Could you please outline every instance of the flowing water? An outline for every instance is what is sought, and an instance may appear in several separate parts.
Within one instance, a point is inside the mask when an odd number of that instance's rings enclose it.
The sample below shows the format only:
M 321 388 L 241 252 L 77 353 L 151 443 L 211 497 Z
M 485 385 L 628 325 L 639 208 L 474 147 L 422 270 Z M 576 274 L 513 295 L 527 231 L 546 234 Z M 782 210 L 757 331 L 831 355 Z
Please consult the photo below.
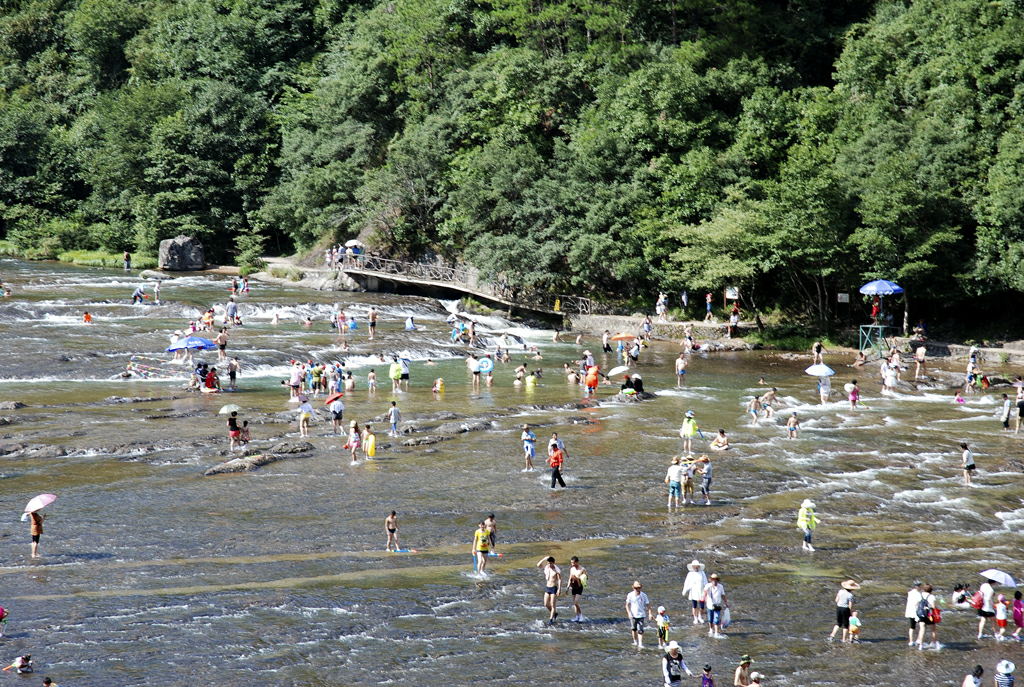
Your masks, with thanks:
M 1000 657 L 1024 661 L 1019 643 L 976 642 L 976 624 L 968 612 L 947 612 L 940 629 L 941 652 L 907 649 L 902 598 L 913 577 L 932 582 L 946 599 L 955 581 L 981 582 L 976 571 L 995 566 L 1019 575 L 1024 518 L 1017 438 L 1000 432 L 993 392 L 956 405 L 942 382 L 881 397 L 873 373 L 849 370 L 836 356 L 836 390 L 853 376 L 861 377 L 866 408 L 851 412 L 844 402 L 817 407 L 813 380 L 800 372 L 809 361 L 766 352 L 712 354 L 692 360 L 685 390 L 674 389 L 672 344 L 655 343 L 638 366 L 656 400 L 630 404 L 609 402 L 610 386 L 590 402 L 556 370 L 581 349 L 499 318 L 484 318 L 485 330 L 512 330 L 543 350 L 546 375 L 536 389 L 513 387 L 512 366 L 498 365 L 494 386 L 473 394 L 460 349 L 448 344 L 444 303 L 407 296 L 323 293 L 259 284 L 241 301 L 244 327 L 232 329 L 230 349 L 244 364 L 238 392 L 210 396 L 182 391 L 180 379 L 162 374 L 168 335 L 204 307 L 227 300 L 226 279 L 190 276 L 164 283 L 162 305 L 130 306 L 127 298 L 138 281 L 121 272 L 4 260 L 0 272 L 15 293 L 0 303 L 0 399 L 27 405 L 1 414 L 0 505 L 9 516 L 0 528 L 0 603 L 12 613 L 0 658 L 32 652 L 40 673 L 73 685 L 510 685 L 527 681 L 579 685 L 661 685 L 653 631 L 641 653 L 631 647 L 623 603 L 632 580 L 641 579 L 653 604 L 666 606 L 690 669 L 713 665 L 718 685 L 728 685 L 739 654 L 750 653 L 773 685 L 955 685 L 976 662 L 991 670 Z M 379 432 L 377 460 L 352 467 L 326 422 L 313 424 L 314 452 L 247 473 L 204 477 L 203 470 L 228 458 L 221 404 L 237 403 L 254 423 L 254 447 L 297 440 L 282 380 L 290 359 L 344 359 L 360 380 L 347 399 L 346 421 L 379 419 L 394 397 L 417 438 L 449 418 L 492 421 L 491 430 L 465 432 L 436 445 L 408 446 Z M 676 430 L 686 409 L 694 409 L 704 431 L 727 428 L 735 448 L 715 456 L 714 504 L 666 512 L 663 476 L 679 441 Z M 722 575 L 734 614 L 728 638 L 715 640 L 691 625 L 680 592 L 685 566 L 694 556 Z M 545 625 L 537 560 L 550 553 L 566 571 L 569 556 L 578 554 L 591 575 L 583 606 L 588 622 L 574 624 L 565 600 L 556 626 Z M 546 472 L 523 473 L 519 435 L 523 422 L 538 424 L 539 445 L 556 430 L 568 445 L 567 490 L 550 491 Z M 862 644 L 828 645 L 836 584 L 848 576 L 861 581 Z M 379 352 L 412 358 L 412 390 L 393 396 L 385 379 L 374 396 L 366 390 L 365 375 Z M 378 342 L 366 341 L 365 320 L 346 353 L 325 320 L 336 301 L 361 318 L 372 304 L 382 312 Z M 477 521 L 490 511 L 498 516 L 500 558 L 492 559 L 486 580 L 471 575 L 470 540 Z M 27 525 L 17 521 L 25 500 L 42 491 L 60 495 L 47 517 L 41 559 L 30 560 Z M 753 428 L 742 410 L 762 374 L 788 405 L 778 419 Z M 818 503 L 817 553 L 802 554 L 794 513 L 806 496 Z M 385 554 L 383 518 L 392 509 L 399 511 L 402 543 L 418 553 Z M 980 470 L 974 488 L 962 486 L 956 442 L 973 443 Z M 119 378 L 131 354 L 153 367 L 148 378 Z M 790 442 L 780 424 L 792 408 L 800 412 L 804 433 Z M 405 333 L 401 322 L 411 313 L 425 328 Z M 435 376 L 448 382 L 440 399 L 428 391 Z M 96 318 L 92 326 L 80 324 L 85 309 Z

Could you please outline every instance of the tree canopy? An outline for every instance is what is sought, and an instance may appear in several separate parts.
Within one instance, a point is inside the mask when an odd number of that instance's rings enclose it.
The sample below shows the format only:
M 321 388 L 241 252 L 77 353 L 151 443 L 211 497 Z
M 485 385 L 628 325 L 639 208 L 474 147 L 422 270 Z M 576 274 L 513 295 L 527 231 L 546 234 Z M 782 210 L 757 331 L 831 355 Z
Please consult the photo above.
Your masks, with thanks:
M 0 28 L 0 237 L 43 253 L 64 247 L 153 252 L 159 240 L 185 232 L 201 238 L 216 259 L 250 262 L 263 250 L 296 251 L 360 235 L 386 254 L 469 264 L 518 288 L 586 294 L 622 300 L 658 289 L 712 289 L 738 284 L 754 303 L 776 303 L 826 323 L 834 314 L 835 294 L 876 276 L 894 279 L 921 298 L 944 302 L 1024 290 L 1024 89 L 1024 4 L 1016 0 L 874 0 L 664 0 L 401 0 L 1 0 Z

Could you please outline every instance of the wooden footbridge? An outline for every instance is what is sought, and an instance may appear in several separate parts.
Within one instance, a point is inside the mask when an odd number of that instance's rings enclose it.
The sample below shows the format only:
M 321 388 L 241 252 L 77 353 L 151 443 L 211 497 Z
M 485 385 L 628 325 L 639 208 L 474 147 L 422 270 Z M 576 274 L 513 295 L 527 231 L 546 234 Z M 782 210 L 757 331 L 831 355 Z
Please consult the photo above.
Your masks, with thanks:
M 515 288 L 502 281 L 494 282 L 480 281 L 475 273 L 468 270 L 436 264 L 406 262 L 372 256 L 345 256 L 337 268 L 369 291 L 381 290 L 383 284 L 403 285 L 423 290 L 471 296 L 487 304 L 504 308 L 510 313 L 514 310 L 522 310 L 547 315 L 582 314 L 593 314 L 593 302 L 588 298 L 571 295 L 544 295 Z

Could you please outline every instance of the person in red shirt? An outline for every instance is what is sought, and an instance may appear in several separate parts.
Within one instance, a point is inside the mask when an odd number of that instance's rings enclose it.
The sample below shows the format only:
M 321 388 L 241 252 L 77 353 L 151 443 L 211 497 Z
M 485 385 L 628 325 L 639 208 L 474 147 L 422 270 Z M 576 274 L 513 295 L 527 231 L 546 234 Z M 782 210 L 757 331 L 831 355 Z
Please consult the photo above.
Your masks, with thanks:
M 564 450 L 557 444 L 553 442 L 549 448 L 548 465 L 552 468 L 551 477 L 551 488 L 554 489 L 556 482 L 560 484 L 562 488 L 567 487 L 561 475 L 561 468 L 564 462 L 565 456 Z

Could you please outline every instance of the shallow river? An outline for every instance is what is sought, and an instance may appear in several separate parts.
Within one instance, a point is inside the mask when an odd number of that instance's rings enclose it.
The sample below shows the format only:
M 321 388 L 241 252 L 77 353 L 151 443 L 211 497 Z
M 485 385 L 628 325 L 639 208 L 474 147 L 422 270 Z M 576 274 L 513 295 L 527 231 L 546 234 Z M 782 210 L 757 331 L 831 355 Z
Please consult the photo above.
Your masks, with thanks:
M 859 376 L 867 406 L 853 413 L 844 402 L 817 407 L 814 380 L 801 372 L 810 362 L 766 352 L 694 356 L 684 390 L 674 389 L 674 344 L 657 343 L 642 356 L 639 371 L 658 399 L 634 404 L 607 402 L 614 389 L 602 386 L 594 403 L 556 371 L 582 349 L 497 318 L 483 318 L 483 331 L 510 329 L 544 352 L 545 377 L 536 389 L 514 388 L 512 366 L 498 365 L 494 387 L 474 395 L 459 348 L 450 346 L 441 302 L 405 296 L 322 293 L 259 284 L 240 301 L 244 327 L 232 329 L 229 349 L 244 365 L 237 393 L 189 394 L 174 377 L 118 378 L 131 354 L 162 370 L 169 333 L 228 295 L 226 279 L 190 277 L 164 282 L 161 305 L 131 306 L 127 300 L 138 280 L 122 272 L 0 260 L 0 273 L 14 294 L 0 303 L 0 401 L 19 401 L 27 407 L 2 412 L 0 454 L 0 604 L 11 612 L 0 660 L 30 651 L 41 675 L 64 685 L 505 685 L 540 682 L 574 685 L 660 685 L 660 660 L 651 631 L 641 653 L 631 646 L 623 602 L 633 579 L 640 579 L 654 606 L 666 605 L 691 670 L 713 665 L 718 686 L 730 685 L 738 656 L 749 652 L 771 685 L 956 685 L 976 662 L 985 666 L 987 681 L 1001 657 L 1024 663 L 1019 642 L 975 641 L 976 623 L 968 611 L 948 611 L 940 628 L 941 652 L 908 650 L 902 600 L 914 577 L 932 583 L 947 601 L 954 582 L 981 583 L 977 571 L 991 566 L 1022 575 L 1020 438 L 1000 433 L 995 392 L 954 404 L 947 377 L 882 398 L 874 370 L 853 372 L 843 355 L 825 358 L 838 372 L 833 388 Z M 346 396 L 346 419 L 377 420 L 378 460 L 352 467 L 324 420 L 313 425 L 315 452 L 241 474 L 204 477 L 202 471 L 229 458 L 220 405 L 236 402 L 252 422 L 255 448 L 297 439 L 283 380 L 294 359 L 346 360 L 357 373 L 358 389 Z M 693 408 L 706 435 L 723 426 L 735 448 L 715 456 L 714 504 L 666 512 L 663 479 L 684 411 Z M 686 563 L 696 557 L 723 577 L 735 621 L 722 640 L 690 624 L 680 591 Z M 549 553 L 567 573 L 569 555 L 578 555 L 591 574 L 582 608 L 589 621 L 575 624 L 564 597 L 556 626 L 546 626 L 538 559 Z M 539 446 L 556 430 L 567 444 L 566 490 L 549 490 L 546 471 L 522 473 L 519 425 L 538 424 Z M 837 582 L 858 579 L 863 641 L 858 645 L 828 644 Z M 364 379 L 378 352 L 412 358 L 411 390 L 393 397 L 386 382 L 371 396 Z M 469 541 L 479 518 L 496 513 L 502 557 L 491 559 L 487 580 L 472 576 Z M 41 560 L 29 559 L 28 525 L 17 520 L 27 498 L 44 491 L 58 494 L 45 523 Z M 754 428 L 743 410 L 761 375 L 778 388 L 787 410 Z M 425 447 L 401 445 L 443 423 L 442 411 L 494 425 Z M 338 301 L 363 320 L 347 354 L 325 320 Z M 801 553 L 795 510 L 809 496 L 821 519 L 813 554 Z M 402 543 L 418 553 L 385 554 L 383 518 L 392 509 L 399 511 Z M 980 467 L 974 488 L 962 486 L 956 441 L 971 441 Z M 380 418 L 394 397 L 413 432 L 397 440 L 386 437 Z M 382 312 L 377 342 L 367 342 L 364 315 L 372 303 Z M 780 424 L 792 409 L 799 411 L 804 433 L 790 442 Z M 446 379 L 440 399 L 428 391 L 435 376 Z M 424 326 L 418 333 L 402 331 L 408 314 Z M 96 318 L 92 326 L 80 324 L 85 309 Z

